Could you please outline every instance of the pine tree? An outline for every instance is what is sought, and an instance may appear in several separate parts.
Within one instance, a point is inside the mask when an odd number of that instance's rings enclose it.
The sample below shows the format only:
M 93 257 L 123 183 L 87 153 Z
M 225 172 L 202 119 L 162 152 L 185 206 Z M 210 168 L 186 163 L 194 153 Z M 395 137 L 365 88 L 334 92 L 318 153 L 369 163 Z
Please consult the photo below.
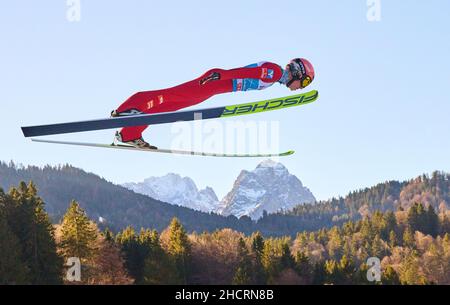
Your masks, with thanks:
M 9 193 L 6 202 L 8 206 L 6 216 L 8 224 L 11 230 L 18 239 L 22 249 L 22 257 L 26 266 L 29 271 L 30 283 L 35 284 L 62 284 L 63 260 L 57 253 L 57 248 L 54 236 L 54 229 L 44 208 L 44 203 L 41 198 L 37 196 L 37 189 L 31 181 L 28 185 L 22 181 L 17 189 L 13 187 Z
M 261 285 L 266 283 L 266 277 L 262 263 L 262 258 L 264 247 L 264 240 L 260 232 L 259 231 L 255 233 L 254 233 L 251 238 L 251 246 L 252 252 L 254 256 L 253 277 L 253 281 L 256 285 L 257 284 Z
M 397 229 L 397 221 L 395 215 L 392 211 L 387 211 L 384 215 L 384 220 L 385 226 L 381 236 L 384 240 L 386 240 L 390 237 L 390 233 L 393 231 L 395 233 Z
M 422 204 L 420 203 L 414 203 L 410 208 L 408 211 L 408 215 L 407 219 L 408 225 L 411 228 L 412 232 L 419 231 L 423 233 L 426 233 L 426 228 L 427 216 L 425 212 L 425 210 Z
M 371 253 L 372 256 L 377 257 L 381 259 L 383 258 L 385 254 L 385 250 L 383 242 L 378 234 L 377 234 L 373 240 L 372 242 Z
M 61 228 L 61 239 L 60 244 L 61 252 L 65 258 L 76 257 L 80 259 L 82 263 L 92 259 L 94 256 L 97 250 L 95 246 L 98 232 L 96 227 L 86 215 L 85 211 L 82 209 L 76 201 L 72 201 L 66 213 L 63 218 Z
M 135 279 L 135 284 L 140 284 L 142 280 L 142 275 L 144 264 L 145 258 L 142 257 L 140 248 L 141 248 L 138 238 L 134 230 L 131 226 L 129 226 L 117 234 L 116 239 L 117 244 L 119 244 L 125 261 L 125 265 L 127 270 L 131 277 Z
M 248 251 L 245 242 L 241 236 L 238 243 L 238 250 L 237 255 L 239 260 L 232 282 L 235 285 L 242 285 L 251 284 L 251 263 Z
M 173 260 L 176 266 L 181 284 L 187 284 L 189 272 L 188 268 L 190 259 L 191 252 L 189 240 L 187 235 L 183 227 L 177 218 L 173 218 L 169 226 L 169 241 L 167 250 L 169 255 Z
M 414 248 L 415 246 L 415 239 L 413 234 L 410 228 L 408 227 L 407 227 L 404 232 L 403 235 L 403 246 L 411 248 Z
M 295 267 L 295 263 L 294 258 L 292 255 L 289 245 L 286 241 L 284 241 L 281 246 L 281 258 L 280 256 L 281 269 L 293 268 Z
M 426 222 L 427 228 L 426 232 L 423 233 L 428 234 L 429 234 L 434 237 L 436 237 L 439 232 L 439 218 L 434 209 L 430 204 L 426 212 Z
M 302 252 L 298 251 L 296 254 L 295 259 L 295 269 L 299 276 L 300 276 L 304 279 L 306 283 L 310 283 L 313 279 L 312 280 L 313 274 L 313 268 L 307 255 L 306 255 Z
M 255 257 L 260 260 L 263 251 L 264 245 L 264 240 L 260 232 L 258 231 L 254 233 L 251 240 L 252 248 L 253 253 L 257 256 Z
M 391 230 L 389 234 L 389 245 L 391 249 L 392 250 L 397 244 L 397 237 L 394 230 Z
M 272 238 L 265 240 L 264 245 L 263 251 L 261 257 L 261 262 L 264 269 L 264 273 L 266 274 L 268 283 L 271 284 L 280 271 L 279 260 L 276 255 L 276 251 L 275 242 Z
M 1 251 L 0 260 L 0 285 L 13 284 L 29 284 L 29 271 L 27 267 L 23 262 L 21 258 L 22 257 L 20 245 L 18 240 L 7 224 L 6 218 L 2 216 L 1 209 L 0 211 L 0 247 Z M 2 207 L 2 203 L 1 205 L 2 198 L 0 198 L 0 210 Z
M 152 285 L 157 284 L 175 284 L 180 282 L 177 273 L 176 267 L 174 263 L 161 247 L 158 232 L 155 230 L 141 230 L 139 237 L 141 244 L 144 245 L 147 250 L 145 257 L 143 277 L 143 283 Z

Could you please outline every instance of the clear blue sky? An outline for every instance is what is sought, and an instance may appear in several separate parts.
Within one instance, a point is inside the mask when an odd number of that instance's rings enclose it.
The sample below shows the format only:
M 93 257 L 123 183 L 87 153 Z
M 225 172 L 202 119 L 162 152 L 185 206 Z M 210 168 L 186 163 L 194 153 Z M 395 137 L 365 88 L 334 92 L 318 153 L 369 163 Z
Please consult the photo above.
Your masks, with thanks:
M 229 190 L 241 169 L 253 169 L 261 159 L 222 159 L 184 156 L 180 157 L 132 152 L 32 143 L 21 135 L 19 126 L 105 117 L 133 92 L 167 87 L 192 79 L 211 67 L 233 68 L 264 60 L 276 62 L 283 66 L 292 57 L 307 57 L 316 67 L 316 79 L 311 87 L 320 91 L 320 98 L 316 103 L 293 110 L 259 115 L 260 120 L 279 120 L 281 133 L 280 145 L 282 149 L 295 149 L 297 154 L 280 160 L 321 200 L 390 179 L 406 179 L 435 170 L 450 170 L 450 59 L 450 1 L 381 1 L 381 22 L 368 22 L 366 0 L 324 1 L 127 1 L 81 0 L 81 21 L 69 23 L 66 18 L 66 1 L 30 1 L 16 0 L 0 2 L 0 92 L 2 143 L 0 149 L 0 159 L 36 165 L 69 163 L 100 175 L 114 182 L 139 181 L 146 177 L 173 172 L 192 177 L 200 187 L 211 185 L 221 198 Z M 208 107 L 288 95 L 287 89 L 277 85 L 260 92 L 230 94 L 214 97 L 199 107 Z M 52 138 L 108 143 L 112 140 L 113 130 L 58 136 Z M 156 145 L 164 146 L 170 133 L 170 125 L 149 128 L 144 137 Z

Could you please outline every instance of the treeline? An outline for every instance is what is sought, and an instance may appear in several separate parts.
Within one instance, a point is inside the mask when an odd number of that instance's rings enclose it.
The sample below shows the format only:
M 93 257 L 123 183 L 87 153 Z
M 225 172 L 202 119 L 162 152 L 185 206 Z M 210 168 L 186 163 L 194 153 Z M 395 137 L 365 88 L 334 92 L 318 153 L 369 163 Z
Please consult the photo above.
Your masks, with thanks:
M 303 231 L 292 237 L 267 238 L 258 232 L 247 235 L 230 229 L 188 234 L 179 220 L 174 218 L 168 227 L 160 233 L 154 229 L 142 229 L 138 232 L 130 226 L 115 234 L 107 229 L 100 231 L 94 222 L 90 220 L 77 202 L 73 201 L 58 225 L 52 226 L 44 209 L 44 203 L 37 195 L 33 184 L 20 183 L 19 187 L 11 189 L 8 193 L 0 192 L 0 278 L 1 284 L 78 284 L 312 284 L 369 284 L 367 277 L 367 258 L 378 257 L 381 263 L 381 284 L 450 284 L 450 213 L 445 207 L 438 212 L 430 205 L 416 203 L 407 209 L 401 207 L 395 212 L 369 212 L 360 220 L 347 222 L 343 225 L 311 232 Z M 71 257 L 79 257 L 82 267 L 81 282 L 69 282 L 65 276 L 68 268 L 63 265 Z
M 435 171 L 429 176 L 424 174 L 414 179 L 402 182 L 394 181 L 388 181 L 369 188 L 351 192 L 346 196 L 318 202 L 311 204 L 299 205 L 292 210 L 282 214 L 287 215 L 302 217 L 306 219 L 311 218 L 319 221 L 332 222 L 340 224 L 348 220 L 356 220 L 362 218 L 371 211 L 395 211 L 401 208 L 407 209 L 417 202 L 432 206 L 437 210 L 447 208 L 450 201 L 450 174 L 443 172 Z

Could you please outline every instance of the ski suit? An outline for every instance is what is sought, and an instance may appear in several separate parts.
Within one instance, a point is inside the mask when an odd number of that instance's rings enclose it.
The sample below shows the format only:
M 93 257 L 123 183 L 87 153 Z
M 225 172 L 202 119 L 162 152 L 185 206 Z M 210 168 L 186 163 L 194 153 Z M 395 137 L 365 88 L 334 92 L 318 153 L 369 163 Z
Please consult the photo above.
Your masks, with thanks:
M 279 65 L 269 62 L 260 62 L 239 68 L 227 70 L 221 69 L 211 69 L 199 77 L 191 81 L 170 88 L 158 90 L 137 92 L 126 100 L 116 111 L 119 113 L 132 109 L 136 109 L 145 113 L 149 113 L 170 112 L 198 104 L 217 94 L 237 91 L 260 90 L 267 88 L 277 81 L 283 83 L 282 79 L 286 77 L 285 72 Z M 136 126 L 134 127 L 125 127 L 121 131 L 123 141 L 128 141 L 140 138 L 147 126 Z

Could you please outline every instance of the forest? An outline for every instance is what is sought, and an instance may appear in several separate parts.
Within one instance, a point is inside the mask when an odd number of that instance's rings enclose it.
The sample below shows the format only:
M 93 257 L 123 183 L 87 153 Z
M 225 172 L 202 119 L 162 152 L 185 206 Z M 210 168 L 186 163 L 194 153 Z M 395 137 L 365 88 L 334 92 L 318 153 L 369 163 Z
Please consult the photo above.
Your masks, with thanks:
M 195 232 L 188 233 L 180 220 L 174 217 L 165 229 L 143 228 L 136 230 L 131 226 L 115 232 L 107 228 L 100 229 L 76 201 L 72 201 L 59 222 L 53 225 L 45 209 L 45 202 L 38 196 L 37 187 L 32 183 L 20 182 L 17 187 L 11 188 L 8 192 L 0 191 L 0 280 L 0 284 L 315 284 L 319 285 L 372 284 L 388 285 L 403 284 L 450 284 L 450 213 L 444 201 L 436 209 L 432 203 L 437 197 L 420 189 L 409 194 L 412 198 L 423 199 L 407 206 L 398 203 L 395 211 L 363 208 L 364 212 L 359 220 L 349 220 L 340 225 L 309 231 L 300 231 L 293 237 L 289 235 L 276 237 L 265 236 L 258 231 L 247 234 L 228 228 L 199 233 Z M 371 282 L 367 281 L 368 257 L 378 257 L 381 262 L 381 281 Z M 81 260 L 81 281 L 68 281 L 66 263 L 71 256 Z M 434 194 L 441 193 L 436 186 Z M 424 181 L 416 181 L 420 186 Z

